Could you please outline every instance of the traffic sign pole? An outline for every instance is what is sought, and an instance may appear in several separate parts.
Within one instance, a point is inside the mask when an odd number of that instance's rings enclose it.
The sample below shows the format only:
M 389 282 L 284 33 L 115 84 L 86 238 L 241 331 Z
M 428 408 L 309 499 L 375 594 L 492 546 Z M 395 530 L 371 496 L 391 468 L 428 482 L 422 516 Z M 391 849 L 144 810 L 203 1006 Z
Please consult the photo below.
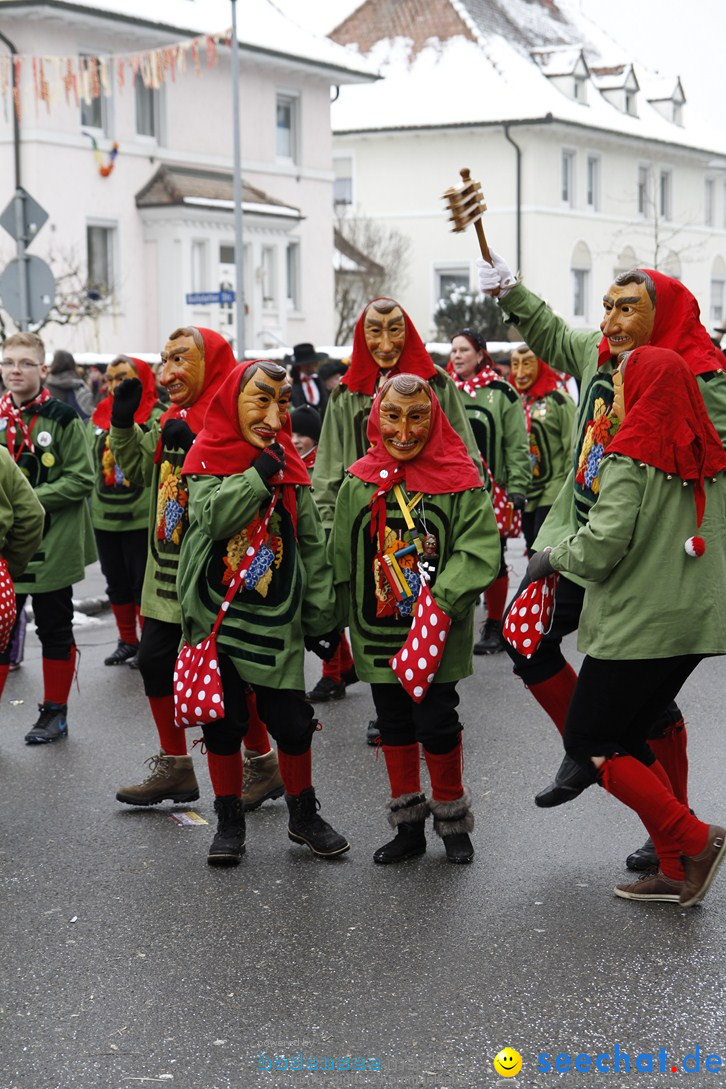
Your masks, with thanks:
M 15 193 L 15 215 L 17 250 L 17 256 L 19 264 L 19 298 L 20 314 L 17 322 L 21 331 L 26 331 L 30 323 L 29 313 L 28 261 L 25 245 L 25 219 L 24 190 L 18 186 Z

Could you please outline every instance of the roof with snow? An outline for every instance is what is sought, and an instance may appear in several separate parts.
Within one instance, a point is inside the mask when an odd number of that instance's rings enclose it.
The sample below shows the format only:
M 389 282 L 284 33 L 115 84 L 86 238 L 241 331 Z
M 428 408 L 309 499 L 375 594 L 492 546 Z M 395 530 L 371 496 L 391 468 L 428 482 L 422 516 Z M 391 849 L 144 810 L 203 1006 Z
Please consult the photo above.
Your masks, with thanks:
M 621 45 L 580 12 L 577 0 L 422 0 L 366 0 L 330 34 L 332 39 L 364 54 L 384 78 L 370 87 L 344 87 L 332 108 L 333 130 L 340 133 L 484 125 L 552 116 L 553 120 L 665 143 L 726 154 L 726 136 L 686 108 L 676 123 L 650 103 L 671 98 L 680 104 L 685 100 L 677 74 L 649 72 Z M 638 111 L 628 114 L 611 95 L 601 92 L 633 85 L 638 89 Z M 567 76 L 578 77 L 589 72 L 589 93 L 580 100 L 567 91 Z
M 213 210 L 234 208 L 234 178 L 230 173 L 162 164 L 147 183 L 136 195 L 136 205 L 140 208 L 149 208 L 175 206 L 195 206 Z M 263 191 L 243 180 L 242 202 L 244 211 L 264 215 L 299 220 L 303 218 L 300 210 L 268 195 Z

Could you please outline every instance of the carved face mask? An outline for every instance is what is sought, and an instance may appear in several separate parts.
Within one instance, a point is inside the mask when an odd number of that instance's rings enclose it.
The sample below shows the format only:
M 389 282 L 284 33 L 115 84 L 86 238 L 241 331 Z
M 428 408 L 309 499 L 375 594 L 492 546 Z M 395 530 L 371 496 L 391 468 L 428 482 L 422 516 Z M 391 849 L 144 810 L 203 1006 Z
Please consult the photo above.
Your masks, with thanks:
M 514 350 L 511 355 L 511 365 L 510 372 L 511 380 L 518 392 L 523 393 L 530 389 L 538 377 L 539 369 L 539 360 L 530 349 L 525 348 Z
M 113 363 L 109 364 L 106 374 L 106 385 L 109 393 L 114 394 L 119 385 L 126 379 L 139 378 L 136 369 L 130 361 L 124 359 L 120 359 Z
M 431 402 L 425 391 L 418 391 L 413 394 L 403 394 L 391 386 L 386 393 L 380 405 L 380 426 L 383 445 L 388 453 L 398 461 L 410 461 L 420 453 L 428 439 L 431 420 Z
M 649 343 L 653 332 L 655 317 L 655 308 L 644 284 L 630 283 L 622 286 L 613 284 L 603 299 L 604 315 L 600 328 L 607 340 L 612 354 L 617 356 L 621 353 Z
M 262 449 L 275 442 L 287 416 L 290 402 L 291 386 L 288 378 L 274 379 L 258 368 L 252 375 L 240 392 L 238 400 L 238 421 L 243 438 L 253 446 Z
M 378 367 L 385 371 L 391 368 L 398 362 L 404 348 L 406 333 L 404 315 L 397 305 L 388 314 L 380 313 L 372 303 L 367 309 L 364 321 L 364 335 L 367 346 Z
M 203 352 L 199 349 L 192 336 L 184 335 L 167 342 L 161 356 L 163 366 L 159 381 L 169 394 L 171 402 L 179 408 L 188 408 L 198 400 L 203 390 L 205 371 L 205 361 Z

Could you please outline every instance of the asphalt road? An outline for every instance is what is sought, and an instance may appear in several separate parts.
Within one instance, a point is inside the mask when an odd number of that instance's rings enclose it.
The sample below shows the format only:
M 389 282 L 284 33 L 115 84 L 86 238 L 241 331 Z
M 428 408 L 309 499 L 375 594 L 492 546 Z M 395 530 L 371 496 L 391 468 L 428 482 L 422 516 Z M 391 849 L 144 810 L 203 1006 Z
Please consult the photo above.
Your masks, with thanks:
M 239 1089 L 309 1085 L 475 1089 L 507 1084 L 492 1068 L 492 1058 L 506 1045 L 520 1052 L 524 1065 L 513 1086 L 667 1087 L 718 1084 L 723 1075 L 705 1071 L 706 1055 L 726 1052 L 723 935 L 726 928 L 726 877 L 718 879 L 703 905 L 685 912 L 674 904 L 646 905 L 615 899 L 611 887 L 626 876 L 623 858 L 645 838 L 635 816 L 596 787 L 562 809 L 540 813 L 531 799 L 558 766 L 561 755 L 554 729 L 514 677 L 505 655 L 475 660 L 475 675 L 460 685 L 465 736 L 465 778 L 474 798 L 476 860 L 470 868 L 449 866 L 432 835 L 426 856 L 399 867 L 374 867 L 371 853 L 387 838 L 385 769 L 363 737 L 373 703 L 362 683 L 321 713 L 326 727 L 314 740 L 314 777 L 325 816 L 352 841 L 350 854 L 327 864 L 287 840 L 284 801 L 269 803 L 248 818 L 247 852 L 240 868 L 218 871 L 205 865 L 215 813 L 204 758 L 194 750 L 203 797 L 192 807 L 209 825 L 178 825 L 172 816 L 191 807 L 126 808 L 114 800 L 119 783 L 138 781 L 156 744 L 138 673 L 101 664 L 116 638 L 107 614 L 86 620 L 76 633 L 83 652 L 79 690 L 71 694 L 69 740 L 42 748 L 23 745 L 40 693 L 40 649 L 29 635 L 25 664 L 7 682 L 0 714 L 2 949 L 0 1089 L 117 1089 L 167 1084 L 171 1089 Z M 726 801 L 722 785 L 724 664 L 715 659 L 702 665 L 681 694 L 690 732 L 692 803 L 704 820 L 726 824 Z M 541 1056 L 608 1055 L 609 1072 L 543 1072 Z M 699 1047 L 700 1074 L 685 1075 L 682 1061 Z M 637 1054 L 654 1054 L 653 1072 L 633 1070 Z M 615 1045 L 633 1065 L 612 1070 Z M 309 660 L 311 683 L 320 672 Z

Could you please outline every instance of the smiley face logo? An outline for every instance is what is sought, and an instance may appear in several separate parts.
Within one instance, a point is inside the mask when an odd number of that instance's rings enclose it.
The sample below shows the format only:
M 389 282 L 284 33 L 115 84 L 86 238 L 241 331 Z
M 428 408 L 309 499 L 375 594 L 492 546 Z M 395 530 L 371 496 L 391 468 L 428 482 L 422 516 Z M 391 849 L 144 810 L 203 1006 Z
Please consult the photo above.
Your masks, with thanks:
M 522 1057 L 517 1051 L 510 1047 L 505 1047 L 496 1055 L 493 1061 L 493 1067 L 498 1074 L 503 1077 L 514 1077 L 521 1071 L 522 1065 Z

